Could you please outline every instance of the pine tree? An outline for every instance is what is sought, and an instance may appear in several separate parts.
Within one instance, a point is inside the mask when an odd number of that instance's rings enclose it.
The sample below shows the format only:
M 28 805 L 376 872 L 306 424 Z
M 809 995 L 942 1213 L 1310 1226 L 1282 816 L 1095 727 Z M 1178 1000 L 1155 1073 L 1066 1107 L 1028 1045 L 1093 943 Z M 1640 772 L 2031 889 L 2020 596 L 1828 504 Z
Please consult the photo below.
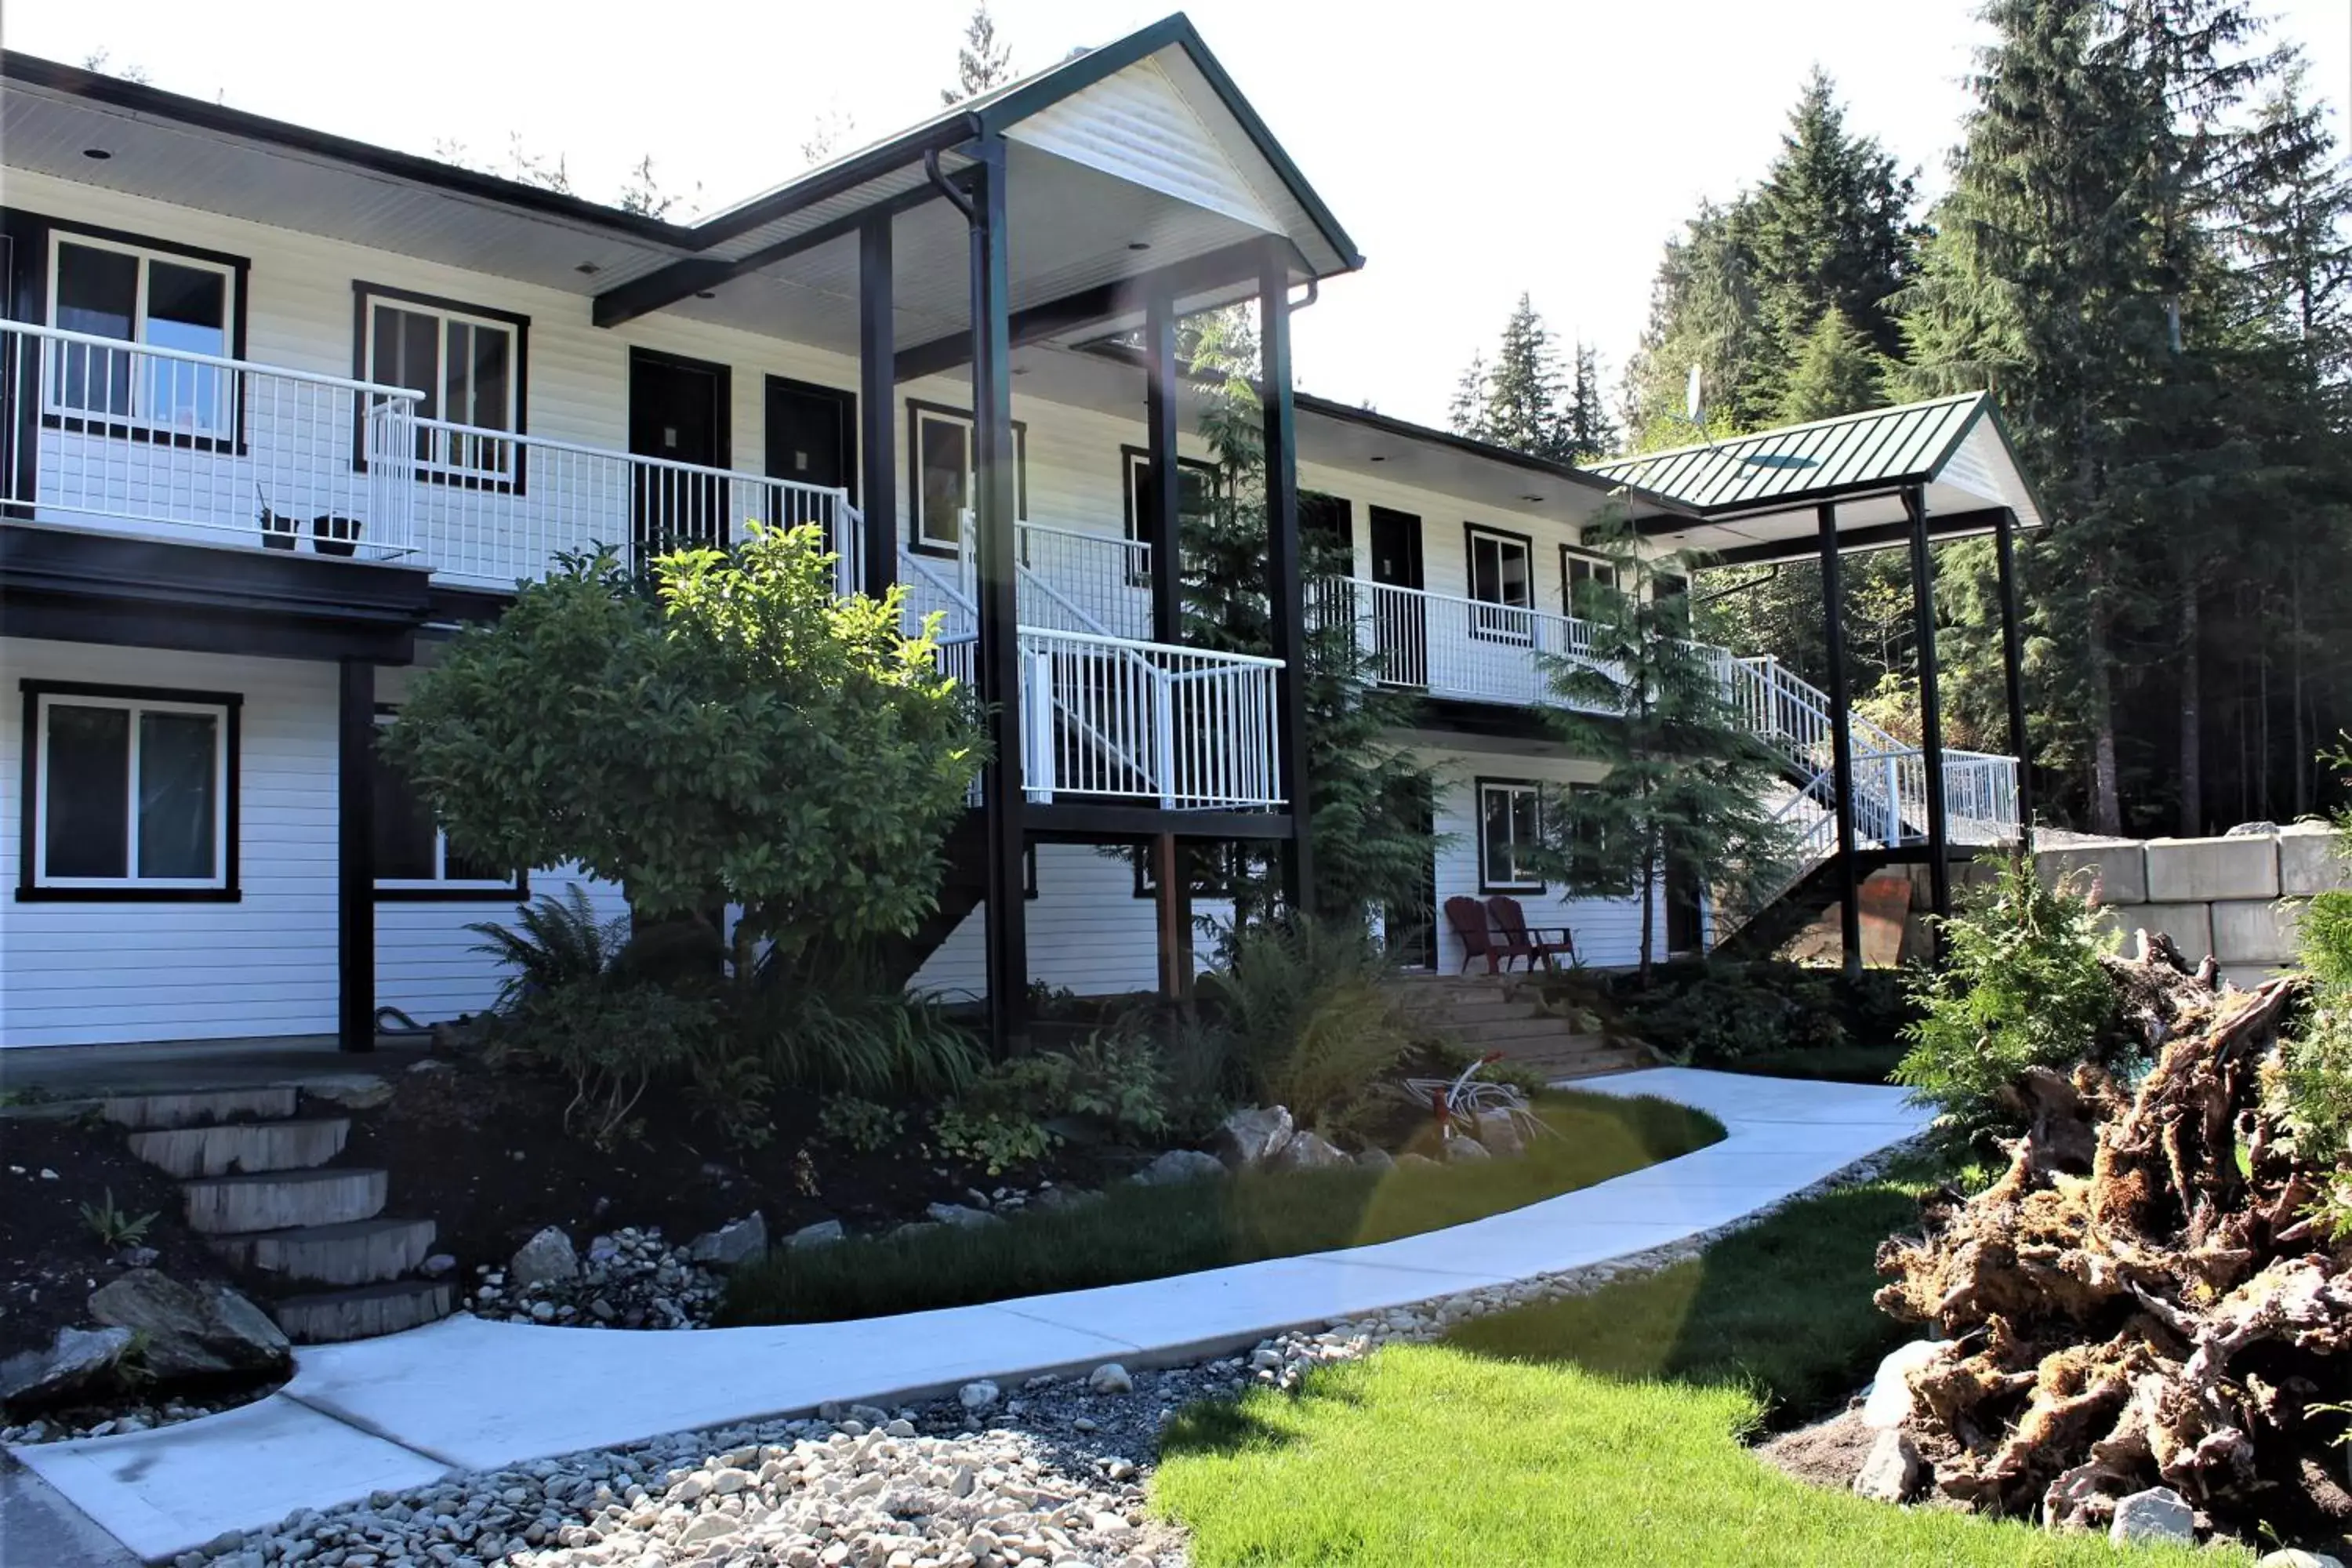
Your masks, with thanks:
M 997 89 L 1013 79 L 1010 47 L 997 42 L 993 23 L 985 0 L 981 0 L 971 16 L 958 56 L 956 86 L 941 90 L 942 105 L 950 107 Z
M 1545 804 L 1539 870 L 1573 897 L 1638 897 L 1642 913 L 1639 978 L 1648 986 L 1656 945 L 1655 913 L 1669 867 L 1689 868 L 1722 905 L 1750 907 L 1775 884 L 1793 848 L 1790 834 L 1769 804 L 1779 774 L 1776 756 L 1734 715 L 1710 657 L 1691 637 L 1687 594 L 1657 595 L 1658 578 L 1691 570 L 1685 559 L 1645 559 L 1622 515 L 1601 521 L 1602 549 L 1618 573 L 1614 589 L 1588 583 L 1573 609 L 1591 629 L 1586 655 L 1551 658 L 1548 673 L 1556 702 L 1541 710 L 1545 723 L 1570 754 L 1605 765 L 1599 783 L 1577 787 Z
M 1506 325 L 1495 360 L 1487 374 L 1482 422 L 1482 438 L 1532 456 L 1565 460 L 1569 441 L 1560 405 L 1562 389 L 1557 354 L 1548 328 L 1533 306 L 1529 295 L 1523 292 Z
M 1649 321 L 1626 374 L 1625 421 L 1637 450 L 1686 444 L 1706 432 L 1738 433 L 1766 421 L 1769 411 L 1753 398 L 1751 367 L 1764 350 L 1766 329 L 1753 279 L 1753 261 L 1747 246 L 1745 207 L 1704 204 L 1680 237 L 1669 241 L 1653 285 Z M 1685 388 L 1693 366 L 1699 370 L 1712 432 L 1694 431 L 1685 415 Z
M 1838 306 L 1824 309 L 1801 345 L 1780 389 L 1775 417 L 1779 423 L 1801 423 L 1864 411 L 1883 405 L 1882 363 L 1868 340 Z
M 1613 456 L 1619 448 L 1621 434 L 1606 405 L 1596 349 L 1580 341 L 1575 345 L 1563 418 L 1564 459 L 1571 463 L 1584 464 Z
M 1483 352 L 1474 352 L 1472 359 L 1460 378 L 1449 405 L 1449 426 L 1455 434 L 1476 439 L 1490 439 L 1486 416 L 1488 391 L 1488 373 Z

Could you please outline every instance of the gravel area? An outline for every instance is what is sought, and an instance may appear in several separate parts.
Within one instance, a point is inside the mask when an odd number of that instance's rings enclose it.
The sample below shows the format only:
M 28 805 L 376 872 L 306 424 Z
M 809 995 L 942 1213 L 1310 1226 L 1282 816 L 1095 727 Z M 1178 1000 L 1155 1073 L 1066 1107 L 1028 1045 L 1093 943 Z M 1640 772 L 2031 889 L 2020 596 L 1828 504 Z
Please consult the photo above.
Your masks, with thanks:
M 150 1429 L 215 1414 L 267 1396 L 276 1387 L 275 1384 L 228 1395 L 206 1398 L 173 1397 L 158 1401 L 57 1410 L 20 1425 L 0 1426 L 0 1445 L 18 1446 L 102 1436 Z
M 1360 1356 L 1387 1342 L 1433 1341 L 1463 1319 L 1594 1290 L 1618 1278 L 1672 1266 L 1788 1204 L 1876 1176 L 1911 1151 L 1908 1143 L 1885 1150 L 1733 1225 L 1626 1258 L 1273 1337 L 1241 1353 L 1162 1370 L 1101 1366 L 1086 1375 L 969 1384 L 950 1395 L 908 1408 L 824 1405 L 812 1416 L 683 1435 L 466 1477 L 322 1512 L 314 1510 L 177 1558 L 175 1568 L 262 1568 L 297 1563 L 333 1568 L 1183 1568 L 1181 1535 L 1145 1514 L 1143 1489 L 1165 1421 L 1195 1400 L 1232 1397 L 1255 1385 L 1293 1389 L 1316 1365 Z

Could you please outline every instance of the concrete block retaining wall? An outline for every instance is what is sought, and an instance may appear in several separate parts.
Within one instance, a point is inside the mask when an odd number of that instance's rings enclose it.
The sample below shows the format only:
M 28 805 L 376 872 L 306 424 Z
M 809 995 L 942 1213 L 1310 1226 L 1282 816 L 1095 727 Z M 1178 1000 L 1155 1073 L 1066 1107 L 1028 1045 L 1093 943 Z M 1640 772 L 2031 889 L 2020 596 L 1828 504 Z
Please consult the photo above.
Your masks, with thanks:
M 2045 881 L 2053 885 L 2063 877 L 2095 878 L 2104 921 L 2124 936 L 2139 928 L 2166 933 L 2192 961 L 2211 954 L 2226 979 L 2250 986 L 2294 959 L 2301 900 L 2326 890 L 2352 890 L 2352 862 L 2337 854 L 2334 834 L 2323 824 L 2299 824 L 2273 832 L 2221 837 L 2110 840 L 2048 847 L 2036 852 L 2037 866 Z

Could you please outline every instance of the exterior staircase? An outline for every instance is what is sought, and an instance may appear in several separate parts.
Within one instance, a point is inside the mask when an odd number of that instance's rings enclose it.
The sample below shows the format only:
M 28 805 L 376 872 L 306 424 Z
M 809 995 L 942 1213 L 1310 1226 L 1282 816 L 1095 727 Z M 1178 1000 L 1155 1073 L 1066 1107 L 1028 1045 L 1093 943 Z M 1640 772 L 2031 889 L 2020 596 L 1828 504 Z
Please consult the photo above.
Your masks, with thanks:
M 1639 1043 L 1575 1030 L 1574 1022 L 1545 1001 L 1540 984 L 1546 976 L 1540 972 L 1534 974 L 1407 975 L 1399 981 L 1403 1011 L 1418 1024 L 1441 1030 L 1481 1053 L 1491 1050 L 1542 1072 L 1552 1080 L 1588 1077 L 1657 1065 L 1656 1054 Z
M 299 1088 L 281 1085 L 116 1097 L 103 1102 L 104 1118 L 127 1129 L 131 1152 L 181 1181 L 187 1221 L 233 1268 L 268 1280 L 262 1303 L 289 1339 L 298 1343 L 336 1342 L 397 1331 L 445 1318 L 453 1310 L 453 1283 L 414 1276 L 436 1238 L 434 1221 L 383 1216 L 389 1177 L 383 1169 L 337 1165 L 352 1128 L 349 1115 L 303 1111 Z

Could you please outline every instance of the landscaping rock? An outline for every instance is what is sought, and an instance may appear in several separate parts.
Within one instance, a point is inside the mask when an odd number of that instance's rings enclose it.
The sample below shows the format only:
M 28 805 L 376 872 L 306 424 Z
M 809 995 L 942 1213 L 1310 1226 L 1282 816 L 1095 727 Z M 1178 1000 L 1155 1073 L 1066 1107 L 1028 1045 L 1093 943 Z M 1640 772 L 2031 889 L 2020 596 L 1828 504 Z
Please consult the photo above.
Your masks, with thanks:
M 1503 1111 L 1487 1111 L 1478 1115 L 1475 1121 L 1475 1138 L 1490 1154 L 1505 1157 L 1514 1157 L 1525 1152 L 1524 1136 L 1518 1123 L 1509 1113 Z
M 142 1340 L 142 1366 L 158 1383 L 230 1376 L 284 1376 L 291 1368 L 290 1342 L 274 1321 L 245 1297 L 221 1284 L 189 1287 L 149 1268 L 126 1273 L 91 1293 L 89 1313 L 101 1323 L 132 1331 Z
M 2168 1488 L 2153 1488 L 2118 1499 L 2109 1533 L 2110 1543 L 2120 1546 L 2146 1542 L 2194 1544 L 2196 1538 L 2194 1511 L 2178 1492 Z
M 976 1413 L 996 1405 L 1001 1396 L 1001 1389 L 994 1382 L 983 1379 L 965 1384 L 958 1392 L 958 1400 L 964 1409 Z
M 352 1073 L 305 1079 L 298 1086 L 303 1093 L 349 1110 L 373 1110 L 388 1103 L 393 1097 L 393 1086 L 385 1079 L 373 1074 Z
M 1456 1136 L 1447 1140 L 1444 1145 L 1448 1163 L 1473 1163 L 1492 1159 L 1492 1151 L 1474 1137 Z
M 582 1268 L 571 1237 L 560 1228 L 550 1226 L 539 1232 L 513 1254 L 508 1268 L 509 1279 L 514 1289 L 521 1289 L 550 1283 L 567 1283 L 578 1279 Z
M 845 1238 L 845 1228 L 839 1219 L 827 1219 L 803 1226 L 794 1231 L 786 1238 L 785 1247 L 793 1249 L 824 1246 L 840 1242 Z
M 1401 1170 L 1442 1169 L 1441 1163 L 1419 1152 L 1409 1152 L 1394 1157 L 1392 1163 L 1395 1168 Z
M 1090 1391 L 1098 1394 L 1111 1395 L 1127 1394 L 1132 1391 L 1133 1385 L 1132 1378 L 1124 1366 L 1117 1363 L 1108 1363 L 1098 1366 L 1088 1375 L 1087 1385 Z
M 1265 1164 L 1288 1142 L 1295 1130 L 1292 1118 L 1286 1108 L 1276 1106 L 1269 1108 L 1245 1108 L 1230 1113 L 1211 1140 L 1210 1152 L 1229 1170 L 1251 1169 Z
M 118 1361 L 133 1342 L 132 1331 L 124 1327 L 106 1327 L 95 1331 L 66 1326 L 58 1330 L 49 1348 L 25 1352 L 0 1361 L 0 1407 L 25 1411 L 63 1402 L 66 1398 L 109 1380 Z
M 1883 1358 L 1863 1404 L 1861 1416 L 1864 1425 L 1880 1430 L 1899 1427 L 1908 1420 L 1914 1409 L 1909 1378 L 1940 1357 L 1944 1348 L 1934 1342 L 1921 1340 L 1903 1346 Z
M 756 1211 L 745 1218 L 730 1223 L 694 1239 L 688 1246 L 688 1256 L 694 1262 L 727 1270 L 760 1260 L 768 1251 L 768 1233 L 763 1215 Z
M 938 1224 L 963 1228 L 976 1228 L 1003 1223 L 1001 1216 L 982 1209 L 956 1204 L 932 1203 L 927 1206 L 926 1213 L 930 1220 Z
M 1386 1171 L 1395 1170 L 1398 1163 L 1397 1159 L 1385 1150 L 1376 1147 L 1370 1147 L 1359 1152 L 1354 1158 L 1355 1163 L 1364 1168 Z
M 1908 1500 L 1916 1491 L 1922 1478 L 1922 1459 L 1912 1439 L 1899 1429 L 1882 1430 L 1852 1485 L 1858 1495 L 1879 1501 L 1900 1504 Z
M 444 1278 L 457 1268 L 457 1260 L 452 1254 L 441 1253 L 426 1257 L 419 1266 L 419 1273 L 427 1279 Z
M 2257 1561 L 2256 1568 L 2344 1568 L 2344 1564 L 2335 1556 L 2295 1549 L 2287 1549 L 2270 1552 Z
M 1167 1185 L 1224 1176 L 1227 1168 L 1216 1156 L 1201 1151 L 1178 1149 L 1167 1151 L 1130 1179 L 1139 1185 Z
M 1350 1157 L 1312 1131 L 1303 1130 L 1297 1132 L 1267 1163 L 1268 1168 L 1288 1170 L 1318 1169 L 1350 1164 Z

